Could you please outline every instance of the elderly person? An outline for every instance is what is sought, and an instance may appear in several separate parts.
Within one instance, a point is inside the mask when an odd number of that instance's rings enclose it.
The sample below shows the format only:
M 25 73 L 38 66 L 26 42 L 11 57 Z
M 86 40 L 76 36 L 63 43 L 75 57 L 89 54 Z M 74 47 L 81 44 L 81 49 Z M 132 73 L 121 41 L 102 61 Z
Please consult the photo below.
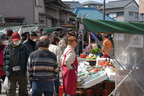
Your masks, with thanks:
M 63 53 L 66 47 L 66 45 L 65 41 L 63 37 L 63 34 L 59 34 L 59 38 L 60 40 L 58 44 L 58 45 L 61 49 L 62 53 Z
M 15 32 L 16 33 L 13 33 L 11 37 L 12 41 L 13 42 L 5 47 L 7 48 L 5 48 L 3 57 L 4 59 L 4 70 L 5 74 L 8 78 L 8 87 L 7 96 L 16 96 L 16 82 L 18 82 L 19 88 L 19 96 L 28 96 L 27 85 L 27 69 L 26 69 L 28 57 L 30 53 L 29 49 L 25 46 L 27 45 L 22 44 L 21 41 L 19 33 Z
M 44 96 L 53 96 L 54 87 L 53 82 L 57 77 L 57 75 L 59 71 L 58 65 L 57 62 L 56 55 L 48 50 L 49 44 L 49 40 L 47 36 L 41 36 L 37 42 L 37 45 L 39 49 L 31 53 L 29 57 L 28 62 L 27 68 L 29 73 L 29 77 L 31 78 L 32 82 L 32 92 L 31 96 L 42 96 L 43 91 L 44 92 Z
M 51 44 L 49 46 L 49 51 L 53 52 L 56 56 L 57 58 L 58 67 L 61 68 L 60 58 L 62 54 L 61 49 L 58 45 L 59 41 L 60 40 L 56 37 L 52 36 L 50 40 L 51 42 Z M 54 81 L 56 93 L 59 94 L 59 88 L 60 84 L 59 77 L 59 73 L 58 76 L 56 80 Z
M 64 92 L 63 96 L 74 96 L 76 92 L 77 84 L 77 71 L 78 65 L 77 56 L 74 50 L 76 48 L 77 44 L 77 38 L 75 36 L 72 36 L 68 37 L 68 45 L 64 52 L 62 58 L 61 56 L 62 62 L 62 72 L 63 82 L 63 86 L 65 93 Z

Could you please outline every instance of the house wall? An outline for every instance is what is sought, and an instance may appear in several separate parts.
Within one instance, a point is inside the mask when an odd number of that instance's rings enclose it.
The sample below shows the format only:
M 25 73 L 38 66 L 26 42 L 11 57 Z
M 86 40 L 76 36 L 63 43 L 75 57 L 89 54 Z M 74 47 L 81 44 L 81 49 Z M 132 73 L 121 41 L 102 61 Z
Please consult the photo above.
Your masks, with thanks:
M 45 9 L 45 13 L 55 17 L 56 19 L 59 15 L 58 15 L 58 12 L 57 12 L 58 10 L 52 9 L 52 8 L 47 8 Z M 51 22 L 52 22 L 52 27 L 57 27 L 58 25 L 56 20 L 53 20 L 51 19 Z M 49 19 L 48 17 L 47 19 Z M 46 24 L 47 24 L 47 23 Z M 46 26 L 47 26 L 47 25 Z
M 45 12 L 48 14 L 53 15 L 51 16 L 57 17 L 57 10 L 52 9 L 50 8 L 46 8 Z
M 143 0 L 139 2 L 139 12 L 140 14 L 144 14 L 144 5 Z
M 105 9 L 106 14 L 107 13 L 111 13 L 116 12 L 114 13 L 119 12 L 124 12 L 124 8 L 115 8 L 111 9 Z M 103 9 L 99 9 L 99 10 L 103 12 Z
M 140 21 L 140 19 L 135 17 L 135 12 L 139 13 L 139 8 L 134 1 L 132 2 L 124 8 L 124 20 L 127 21 L 136 21 L 136 22 Z M 133 16 L 129 16 L 129 12 L 133 12 Z
M 64 20 L 64 23 L 67 23 L 68 21 L 67 17 L 67 13 L 62 11 L 60 11 L 60 19 Z
M 5 17 L 25 17 L 24 23 L 31 24 L 35 23 L 34 22 L 34 0 L 0 0 L 0 15 L 3 15 Z
M 124 16 L 120 16 L 116 18 L 113 18 L 117 21 L 124 21 Z
M 40 13 L 45 13 L 45 5 L 43 0 L 41 0 L 42 2 L 41 1 L 42 5 L 43 6 L 38 6 L 36 5 L 36 1 L 37 1 L 39 0 L 34 0 L 35 2 L 34 1 L 35 7 L 35 19 L 34 17 L 35 21 L 34 23 L 36 23 L 41 24 L 39 23 L 44 24 L 46 23 L 44 22 L 40 22 L 39 17 L 40 19 L 39 14 Z M 45 20 L 44 19 L 44 21 L 45 21 Z

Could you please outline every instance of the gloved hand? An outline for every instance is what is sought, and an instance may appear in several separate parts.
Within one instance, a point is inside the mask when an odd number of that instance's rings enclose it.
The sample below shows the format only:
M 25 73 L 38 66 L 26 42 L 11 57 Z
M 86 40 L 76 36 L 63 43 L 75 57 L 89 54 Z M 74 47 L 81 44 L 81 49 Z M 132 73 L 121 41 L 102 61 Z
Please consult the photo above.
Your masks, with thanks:
M 75 65 L 71 65 L 71 70 L 76 69 Z

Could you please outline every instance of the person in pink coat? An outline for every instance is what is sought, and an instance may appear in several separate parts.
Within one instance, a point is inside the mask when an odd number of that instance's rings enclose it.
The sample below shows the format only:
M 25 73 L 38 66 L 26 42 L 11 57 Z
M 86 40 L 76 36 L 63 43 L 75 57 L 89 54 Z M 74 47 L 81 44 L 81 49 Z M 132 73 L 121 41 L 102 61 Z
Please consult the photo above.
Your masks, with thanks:
M 2 33 L 4 34 L 0 34 L 0 76 L 3 81 L 4 81 L 5 77 L 5 74 L 3 70 L 4 66 L 3 63 L 3 59 L 4 61 L 3 56 L 4 50 L 6 46 L 8 43 L 8 36 L 7 38 L 6 34 Z M 0 93 L 1 95 L 1 90 L 2 88 L 0 83 L 0 85 Z
M 78 65 L 77 56 L 74 50 L 76 48 L 77 44 L 77 38 L 75 36 L 71 36 L 69 37 L 68 38 L 68 45 L 65 50 L 61 58 L 62 64 L 62 73 L 63 83 L 63 87 L 65 94 L 64 92 L 63 96 L 74 96 L 76 92 L 77 86 L 77 75 Z

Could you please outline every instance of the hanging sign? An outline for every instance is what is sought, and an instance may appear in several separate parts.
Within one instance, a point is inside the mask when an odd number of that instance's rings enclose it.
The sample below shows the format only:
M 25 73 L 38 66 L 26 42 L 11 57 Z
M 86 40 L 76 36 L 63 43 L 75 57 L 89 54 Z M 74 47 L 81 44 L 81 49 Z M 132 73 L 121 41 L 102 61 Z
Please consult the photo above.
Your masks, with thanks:
M 143 35 L 132 35 L 130 39 L 130 47 L 132 47 L 143 48 Z
M 114 39 L 117 40 L 123 41 L 124 39 L 124 34 L 119 33 L 115 33 L 114 35 Z

